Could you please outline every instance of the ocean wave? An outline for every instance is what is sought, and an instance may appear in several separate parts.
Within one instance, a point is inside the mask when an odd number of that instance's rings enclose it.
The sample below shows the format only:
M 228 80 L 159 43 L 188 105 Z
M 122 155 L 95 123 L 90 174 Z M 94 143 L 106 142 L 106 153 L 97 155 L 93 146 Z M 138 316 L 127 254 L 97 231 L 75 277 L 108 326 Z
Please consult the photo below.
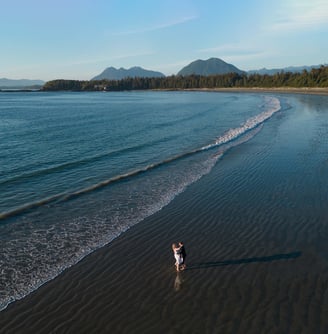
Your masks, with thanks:
M 145 147 L 149 145 L 149 143 L 139 143 L 141 144 L 129 146 L 121 149 L 114 150 L 100 154 L 64 163 L 59 163 L 55 165 L 48 167 L 40 169 L 36 169 L 30 172 L 23 172 L 22 173 L 23 169 L 39 167 L 39 163 L 35 163 L 29 166 L 25 166 L 18 169 L 14 169 L 9 172 L 12 174 L 18 174 L 9 178 L 0 180 L 0 185 L 4 185 L 28 180 L 29 179 L 46 175 L 53 173 L 58 173 L 62 171 L 66 171 L 78 167 L 101 161 L 104 159 L 106 159 L 120 156 L 126 153 L 132 152 L 136 152 L 140 151 Z M 164 140 L 170 139 L 172 138 L 166 138 L 151 142 L 150 145 L 156 145 L 160 143 Z
M 28 203 L 12 210 L 0 213 L 0 221 L 38 207 L 57 201 L 66 201 L 76 197 L 99 189 L 110 185 L 116 182 L 133 177 L 162 166 L 187 157 L 200 152 L 218 147 L 219 146 L 230 142 L 245 134 L 247 132 L 257 127 L 275 114 L 281 107 L 279 99 L 274 97 L 265 97 L 265 111 L 249 119 L 239 127 L 231 129 L 216 139 L 214 142 L 199 148 L 173 156 L 158 162 L 147 165 L 142 168 L 130 171 L 126 173 L 120 174 L 85 188 L 73 192 L 57 194 L 31 203 Z M 104 155 L 87 159 L 53 168 L 52 169 L 56 170 L 64 168 L 72 164 L 85 163 L 95 159 L 101 159 Z M 110 152 L 109 154 L 117 154 L 121 152 Z M 41 171 L 39 173 L 45 173 L 48 171 Z M 127 150 L 133 149 L 131 147 L 126 149 Z
M 217 138 L 215 142 L 203 147 L 203 149 L 208 149 L 224 144 L 233 140 L 244 134 L 248 131 L 258 126 L 273 116 L 276 112 L 281 109 L 280 99 L 273 97 L 265 97 L 265 105 L 264 103 L 265 111 L 249 119 L 239 127 L 235 128 L 229 130 L 221 136 Z

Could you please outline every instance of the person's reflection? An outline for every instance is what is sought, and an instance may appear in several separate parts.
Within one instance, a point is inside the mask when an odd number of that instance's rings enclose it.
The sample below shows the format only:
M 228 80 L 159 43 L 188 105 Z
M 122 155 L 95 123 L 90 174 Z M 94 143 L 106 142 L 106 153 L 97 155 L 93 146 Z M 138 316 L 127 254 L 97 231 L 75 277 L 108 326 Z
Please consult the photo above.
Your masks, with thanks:
M 177 273 L 174 283 L 174 289 L 175 291 L 179 291 L 181 289 L 183 282 L 182 276 L 180 272 L 177 272 Z

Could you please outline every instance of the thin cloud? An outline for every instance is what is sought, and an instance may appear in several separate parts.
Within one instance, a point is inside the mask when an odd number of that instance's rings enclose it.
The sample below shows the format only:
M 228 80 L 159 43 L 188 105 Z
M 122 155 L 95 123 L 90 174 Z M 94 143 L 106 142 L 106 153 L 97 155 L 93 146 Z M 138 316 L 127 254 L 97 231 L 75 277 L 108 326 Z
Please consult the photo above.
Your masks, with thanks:
M 328 21 L 328 2 L 325 0 L 313 0 L 309 1 L 301 0 L 289 0 L 283 5 L 281 13 L 277 13 L 277 18 L 268 28 L 268 30 L 285 32 L 290 31 L 305 30 L 303 29 L 315 28 L 319 27 L 323 25 L 327 25 Z
M 103 63 L 107 62 L 108 63 L 109 61 L 118 60 L 122 59 L 139 57 L 150 56 L 155 54 L 155 52 L 151 51 L 147 52 L 146 50 L 146 52 L 132 53 L 122 54 L 120 55 L 110 56 L 106 58 L 98 59 L 87 59 L 75 61 L 70 63 L 70 65 L 76 65 L 95 64 Z
M 224 57 L 227 62 L 240 62 L 238 63 L 246 62 L 249 60 L 261 59 L 267 56 L 268 55 L 272 55 L 272 53 L 264 52 L 258 52 L 260 53 L 252 54 L 235 54 L 227 55 Z
M 124 31 L 118 32 L 112 32 L 111 35 L 116 36 L 129 35 L 145 33 L 164 29 L 173 27 L 194 20 L 198 18 L 197 16 L 191 16 L 187 17 L 183 17 L 176 20 L 156 25 L 142 28 L 138 29 Z
M 257 55 L 262 53 L 262 51 L 257 50 L 249 48 L 250 47 L 245 47 L 239 44 L 225 44 L 219 46 L 201 49 L 197 50 L 197 52 L 202 53 L 216 53 L 222 55 Z

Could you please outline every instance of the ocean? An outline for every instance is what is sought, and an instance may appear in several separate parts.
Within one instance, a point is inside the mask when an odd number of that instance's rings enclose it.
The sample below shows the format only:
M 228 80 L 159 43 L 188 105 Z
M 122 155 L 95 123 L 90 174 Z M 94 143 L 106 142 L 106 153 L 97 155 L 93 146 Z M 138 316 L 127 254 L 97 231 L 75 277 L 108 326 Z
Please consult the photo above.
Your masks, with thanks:
M 326 96 L 201 92 L 96 92 L 86 93 L 62 92 L 50 93 L 40 92 L 22 93 L 0 93 L 0 236 L 1 240 L 0 265 L 0 309 L 30 293 L 95 250 L 107 244 L 132 226 L 159 211 L 188 187 L 229 159 L 233 167 L 233 155 L 227 153 L 247 150 L 247 145 L 253 144 L 252 154 L 243 159 L 245 163 L 237 168 L 236 180 L 251 174 L 255 182 L 246 181 L 249 192 L 247 200 L 249 209 L 256 208 L 258 213 L 270 211 L 273 218 L 277 210 L 284 209 L 286 221 L 300 207 L 304 209 L 302 229 L 311 227 L 311 219 L 318 220 L 326 218 L 328 168 L 327 159 L 328 109 Z M 257 183 L 259 179 L 266 182 L 265 189 L 272 188 L 271 194 L 261 194 L 262 184 Z M 258 177 L 259 165 L 267 172 Z M 327 228 L 320 224 L 324 235 Z M 291 243 L 296 236 L 290 235 Z

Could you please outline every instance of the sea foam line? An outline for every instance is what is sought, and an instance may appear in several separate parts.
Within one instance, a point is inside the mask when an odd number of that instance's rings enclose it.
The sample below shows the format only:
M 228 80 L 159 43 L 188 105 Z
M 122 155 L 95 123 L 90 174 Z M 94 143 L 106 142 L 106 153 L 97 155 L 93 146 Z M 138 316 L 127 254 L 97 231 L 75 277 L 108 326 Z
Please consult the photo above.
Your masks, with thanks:
M 238 128 L 234 128 L 229 130 L 221 136 L 216 139 L 215 143 L 208 145 L 203 147 L 203 149 L 209 149 L 213 147 L 221 145 L 231 141 L 237 138 L 245 133 L 250 130 L 258 126 L 274 115 L 277 111 L 281 110 L 281 105 L 279 99 L 274 97 L 265 97 L 265 105 L 268 109 L 261 113 L 249 119 Z
M 70 193 L 62 193 L 51 196 L 32 203 L 28 203 L 10 211 L 0 213 L 0 221 L 5 219 L 22 213 L 29 210 L 57 201 L 66 201 L 87 193 L 103 188 L 116 182 L 142 174 L 146 172 L 170 163 L 187 157 L 205 150 L 208 150 L 214 148 L 232 141 L 263 123 L 281 109 L 281 105 L 279 99 L 274 97 L 265 97 L 265 106 L 267 109 L 263 112 L 249 119 L 239 127 L 231 129 L 216 139 L 214 143 L 186 152 L 182 153 L 152 164 L 150 164 L 142 168 L 118 175 L 93 185 Z

